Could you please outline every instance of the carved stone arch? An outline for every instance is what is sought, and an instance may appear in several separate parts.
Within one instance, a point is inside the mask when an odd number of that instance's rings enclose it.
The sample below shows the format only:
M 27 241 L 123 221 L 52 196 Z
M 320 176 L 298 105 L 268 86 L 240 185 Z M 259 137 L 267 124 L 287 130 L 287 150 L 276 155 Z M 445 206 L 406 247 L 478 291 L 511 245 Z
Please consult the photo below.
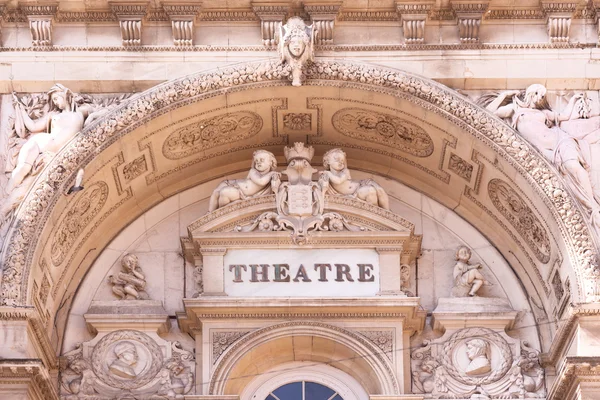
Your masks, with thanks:
M 333 146 L 347 150 L 350 167 L 404 182 L 453 209 L 486 235 L 511 263 L 533 297 L 541 300 L 549 294 L 546 273 L 535 268 L 545 260 L 543 251 L 539 261 L 519 232 L 518 220 L 498 209 L 485 211 L 480 201 L 490 186 L 483 183 L 495 178 L 506 182 L 544 229 L 551 243 L 554 263 L 570 268 L 574 302 L 591 302 L 598 299 L 596 258 L 597 251 L 584 214 L 559 174 L 537 151 L 501 120 L 441 84 L 409 73 L 375 66 L 319 60 L 306 69 L 305 87 L 293 88 L 288 81 L 289 68 L 273 61 L 263 61 L 198 73 L 162 84 L 133 97 L 85 129 L 64 148 L 39 175 L 18 210 L 3 247 L 1 302 L 6 305 L 35 305 L 33 271 L 54 272 L 60 275 L 51 285 L 47 306 L 55 315 L 77 288 L 78 282 L 110 239 L 136 217 L 165 198 L 205 181 L 247 169 L 249 156 L 254 149 L 268 148 L 281 158 L 281 149 L 287 141 L 285 126 L 278 130 L 281 112 L 288 106 L 281 96 L 295 96 L 304 90 L 323 93 L 321 100 L 311 99 L 305 103 L 306 113 L 313 115 L 312 134 L 303 133 L 320 154 Z M 380 120 L 412 135 L 420 145 L 406 149 L 405 142 L 377 141 L 367 132 L 351 131 L 333 123 L 325 132 L 319 112 L 326 112 L 325 98 L 333 92 L 362 94 L 380 102 L 376 109 L 364 101 L 338 107 L 333 112 L 354 113 L 367 111 Z M 52 247 L 48 240 L 87 191 L 66 197 L 64 192 L 72 183 L 79 168 L 86 168 L 86 190 L 102 186 L 99 182 L 113 179 L 107 200 L 99 197 L 91 210 L 98 210 L 72 243 L 68 240 L 70 257 L 55 257 L 43 252 Z M 249 122 L 225 137 L 210 138 L 191 149 L 193 154 L 173 152 L 168 144 L 193 124 L 220 124 L 224 115 Z M 441 134 L 440 126 L 471 139 L 471 155 L 460 155 L 452 134 Z M 146 170 L 121 181 L 123 168 L 137 159 L 144 156 Z M 157 171 L 155 154 L 162 151 L 165 159 L 176 158 L 170 170 Z M 259 106 L 268 108 L 273 121 L 262 119 L 262 126 L 251 116 Z M 152 147 L 147 138 L 158 131 L 165 136 L 163 146 Z M 250 98 L 234 108 L 228 98 L 242 93 Z M 431 166 L 428 143 L 433 143 L 439 159 L 435 167 Z M 413 118 L 401 109 L 405 104 L 420 110 L 422 116 Z M 431 174 L 435 184 L 420 184 L 419 173 Z M 468 182 L 450 197 L 450 182 Z M 175 115 L 180 119 L 179 125 L 170 123 Z M 183 179 L 180 172 L 195 171 Z M 93 236 L 96 229 L 102 231 L 103 237 Z M 502 169 L 491 169 L 495 164 L 502 164 Z
M 304 321 L 296 321 L 277 324 L 253 331 L 240 338 L 229 347 L 219 358 L 210 379 L 208 393 L 212 395 L 222 395 L 239 394 L 253 377 L 243 378 L 235 374 L 240 365 L 246 365 L 243 360 L 250 354 L 256 353 L 261 346 L 268 347 L 279 339 L 294 337 L 308 337 L 319 338 L 346 348 L 350 355 L 344 359 L 327 359 L 326 351 L 321 354 L 315 349 L 315 360 L 307 360 L 326 364 L 341 369 L 362 385 L 369 394 L 391 395 L 399 394 L 399 384 L 393 371 L 393 367 L 389 359 L 378 347 L 361 335 L 342 328 L 320 322 Z M 260 354 L 269 354 L 269 351 L 260 351 Z M 282 353 L 286 350 L 279 349 Z

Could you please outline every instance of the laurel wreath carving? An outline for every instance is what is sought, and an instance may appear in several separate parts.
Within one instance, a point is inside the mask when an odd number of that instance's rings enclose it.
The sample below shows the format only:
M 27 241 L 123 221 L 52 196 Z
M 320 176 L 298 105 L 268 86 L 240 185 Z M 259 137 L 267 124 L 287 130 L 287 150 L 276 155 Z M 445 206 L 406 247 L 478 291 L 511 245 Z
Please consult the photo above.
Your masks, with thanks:
M 450 376 L 462 383 L 479 386 L 489 384 L 497 381 L 506 375 L 512 365 L 513 359 L 512 353 L 508 344 L 499 334 L 490 329 L 484 328 L 466 328 L 456 332 L 444 343 L 442 354 L 440 359 Z M 456 368 L 451 358 L 454 353 L 455 348 L 463 341 L 467 339 L 474 339 L 479 338 L 491 342 L 499 347 L 502 358 L 501 364 L 488 375 L 481 377 L 474 377 L 467 375 Z
M 92 367 L 97 377 L 109 386 L 124 389 L 136 389 L 148 383 L 155 377 L 162 367 L 163 361 L 163 357 L 161 349 L 155 341 L 143 332 L 130 330 L 121 330 L 109 334 L 102 338 L 95 346 L 92 353 Z M 123 380 L 115 377 L 106 372 L 106 353 L 109 347 L 116 342 L 122 340 L 126 340 L 138 342 L 147 349 L 150 355 L 150 367 L 144 371 L 134 379 L 130 380 Z

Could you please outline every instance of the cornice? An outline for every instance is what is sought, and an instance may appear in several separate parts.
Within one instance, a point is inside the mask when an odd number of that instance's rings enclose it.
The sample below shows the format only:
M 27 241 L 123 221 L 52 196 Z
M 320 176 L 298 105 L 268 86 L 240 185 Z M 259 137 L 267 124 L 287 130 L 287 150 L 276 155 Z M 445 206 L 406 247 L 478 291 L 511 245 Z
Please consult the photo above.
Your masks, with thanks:
M 527 19 L 545 19 L 545 14 L 543 10 L 536 8 L 520 9 L 508 8 L 506 9 L 491 9 L 487 11 L 484 15 L 484 19 L 489 20 L 509 20 L 514 19 L 518 20 Z
M 398 14 L 426 14 L 430 12 L 433 6 L 433 3 L 426 3 L 420 2 L 413 1 L 409 2 L 396 2 L 396 10 Z
M 4 359 L 0 361 L 0 382 L 6 389 L 12 381 L 17 384 L 22 382 L 23 380 L 28 381 L 33 385 L 33 391 L 38 393 L 39 397 L 35 396 L 32 398 L 38 398 L 46 400 L 59 400 L 56 388 L 52 384 L 52 379 L 48 371 L 39 359 Z
M 163 4 L 163 8 L 164 12 L 170 17 L 175 16 L 194 16 L 198 14 L 201 9 L 201 6 L 196 4 Z
M 398 21 L 398 13 L 394 10 L 368 11 L 356 10 L 342 10 L 338 15 L 338 21 L 359 22 L 360 21 L 385 22 Z
M 248 10 L 239 11 L 235 10 L 204 10 L 199 14 L 198 19 L 202 21 L 258 21 L 259 19 L 253 10 Z
M 560 359 L 568 349 L 566 348 L 571 341 L 579 319 L 583 317 L 594 316 L 600 316 L 600 304 L 589 304 L 591 305 L 570 306 L 565 310 L 562 322 L 559 326 L 557 331 L 554 336 L 550 350 L 546 353 L 542 355 L 542 362 L 544 366 L 551 366 L 556 367 Z
M 550 2 L 541 2 L 541 8 L 543 12 L 547 15 L 553 13 L 574 13 L 577 7 L 577 3 L 573 2 L 556 2 L 552 1 Z
M 342 51 L 349 52 L 353 51 L 360 52 L 374 51 L 378 52 L 387 51 L 408 51 L 406 52 L 445 50 L 451 51 L 470 50 L 536 50 L 597 48 L 597 43 L 563 43 L 559 44 L 549 43 L 516 43 L 512 44 L 476 43 L 458 43 L 454 44 L 403 44 L 381 45 L 315 45 L 317 51 L 337 52 Z M 246 52 L 250 51 L 263 52 L 275 51 L 275 48 L 266 48 L 262 45 L 208 45 L 176 46 L 132 46 L 128 47 L 116 46 L 50 46 L 28 47 L 0 47 L 0 52 L 69 52 L 73 51 L 100 52 L 178 52 L 182 51 L 195 52 Z
M 450 3 L 451 7 L 456 14 L 463 13 L 483 14 L 487 11 L 489 4 L 489 0 L 481 0 L 469 1 L 461 0 L 455 1 L 451 0 Z
M 111 2 L 110 5 L 111 9 L 116 16 L 120 18 L 123 17 L 135 16 L 136 17 L 142 17 L 146 15 L 148 11 L 148 2 L 144 1 L 142 2 Z
M 58 364 L 54 349 L 50 343 L 45 325 L 42 321 L 36 308 L 31 306 L 25 307 L 0 307 L 0 321 L 19 321 L 27 323 L 28 329 L 32 336 L 33 341 L 40 351 L 45 364 L 51 368 L 56 368 Z
M 58 12 L 55 17 L 57 22 L 63 23 L 90 22 L 111 22 L 118 21 L 114 13 L 110 11 L 86 11 L 84 12 Z
M 553 386 L 550 391 L 548 398 L 550 400 L 565 400 L 573 390 L 575 385 L 582 381 L 600 383 L 600 357 L 589 357 L 567 356 L 564 360 L 557 372 L 557 378 Z
M 58 9 L 58 3 L 47 3 L 49 4 L 29 5 L 20 5 L 19 9 L 24 15 L 29 17 L 32 16 L 52 16 L 56 14 Z

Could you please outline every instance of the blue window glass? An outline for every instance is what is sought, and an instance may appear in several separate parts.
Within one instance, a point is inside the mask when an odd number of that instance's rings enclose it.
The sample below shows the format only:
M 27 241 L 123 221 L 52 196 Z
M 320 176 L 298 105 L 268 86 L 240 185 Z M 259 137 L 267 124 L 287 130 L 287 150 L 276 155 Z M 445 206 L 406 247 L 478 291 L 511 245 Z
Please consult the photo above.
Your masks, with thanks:
M 294 382 L 280 387 L 272 392 L 276 396 L 281 400 L 303 400 L 302 395 L 302 382 Z
M 311 382 L 305 382 L 305 400 L 327 400 L 332 397 L 335 393 L 335 391 L 323 385 Z

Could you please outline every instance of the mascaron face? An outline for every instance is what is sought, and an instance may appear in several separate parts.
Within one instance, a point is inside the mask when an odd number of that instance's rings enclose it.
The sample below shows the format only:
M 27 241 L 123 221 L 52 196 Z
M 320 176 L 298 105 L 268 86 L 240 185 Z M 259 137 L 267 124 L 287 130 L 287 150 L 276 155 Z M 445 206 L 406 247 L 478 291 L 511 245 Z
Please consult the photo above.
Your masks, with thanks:
M 305 47 L 304 41 L 300 38 L 296 37 L 296 38 L 291 39 L 288 45 L 288 48 L 291 54 L 296 57 L 300 57 L 303 54 Z

